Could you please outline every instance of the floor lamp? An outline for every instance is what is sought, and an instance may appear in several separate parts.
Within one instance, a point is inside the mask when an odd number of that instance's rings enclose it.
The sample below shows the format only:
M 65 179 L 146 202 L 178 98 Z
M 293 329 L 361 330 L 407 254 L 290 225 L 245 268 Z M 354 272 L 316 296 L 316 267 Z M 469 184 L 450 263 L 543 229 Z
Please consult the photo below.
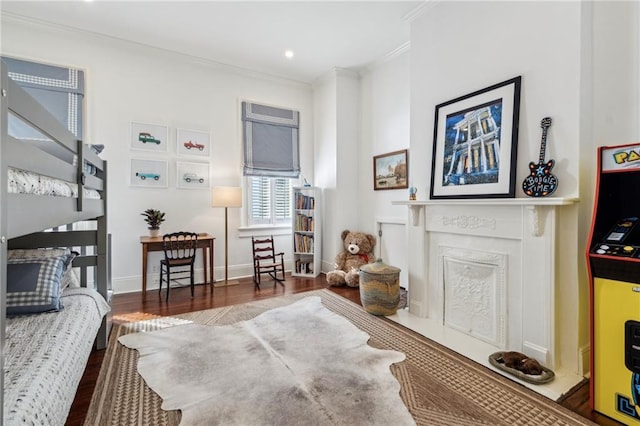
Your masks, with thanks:
M 242 207 L 242 191 L 241 187 L 212 187 L 211 207 L 224 207 L 225 211 L 225 285 L 229 285 L 228 278 L 228 208 L 237 208 Z

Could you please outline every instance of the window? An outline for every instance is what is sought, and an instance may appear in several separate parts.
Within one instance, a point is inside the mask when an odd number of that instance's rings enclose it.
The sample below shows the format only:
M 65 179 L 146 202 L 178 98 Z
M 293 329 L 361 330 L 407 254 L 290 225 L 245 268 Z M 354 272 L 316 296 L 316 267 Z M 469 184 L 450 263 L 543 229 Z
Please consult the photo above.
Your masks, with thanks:
M 243 173 L 247 178 L 247 225 L 290 225 L 291 221 L 292 180 L 300 175 L 299 158 L 299 113 L 292 110 L 246 102 L 242 102 L 244 164 Z
M 52 114 L 78 138 L 82 139 L 82 103 L 84 95 L 84 75 L 83 71 L 76 69 L 56 66 L 6 57 L 1 57 L 7 66 L 9 75 L 16 83 L 22 87 Z M 42 140 L 48 138 L 17 117 L 11 117 L 9 123 L 9 132 L 12 136 L 22 139 Z
M 247 178 L 248 216 L 248 225 L 289 225 L 291 222 L 291 213 L 292 183 L 290 178 L 281 178 L 259 177 L 251 176 Z

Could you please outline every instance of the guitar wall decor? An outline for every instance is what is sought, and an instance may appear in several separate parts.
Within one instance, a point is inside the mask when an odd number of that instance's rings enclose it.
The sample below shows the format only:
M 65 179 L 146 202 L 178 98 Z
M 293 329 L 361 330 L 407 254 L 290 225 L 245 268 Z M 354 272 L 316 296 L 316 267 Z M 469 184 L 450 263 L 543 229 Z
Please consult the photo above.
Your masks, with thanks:
M 530 173 L 523 182 L 522 187 L 525 194 L 532 197 L 543 197 L 551 195 L 557 188 L 558 181 L 555 175 L 552 174 L 551 171 L 555 163 L 554 159 L 551 159 L 545 163 L 545 155 L 547 135 L 547 131 L 552 123 L 551 117 L 546 117 L 541 120 L 542 135 L 539 163 L 529 162 Z

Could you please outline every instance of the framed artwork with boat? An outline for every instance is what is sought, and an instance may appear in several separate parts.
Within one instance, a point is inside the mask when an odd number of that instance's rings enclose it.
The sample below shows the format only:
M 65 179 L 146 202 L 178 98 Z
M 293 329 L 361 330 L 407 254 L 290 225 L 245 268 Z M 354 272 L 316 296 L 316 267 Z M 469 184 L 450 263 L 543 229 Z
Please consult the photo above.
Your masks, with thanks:
M 383 190 L 408 188 L 408 150 L 406 149 L 375 156 L 373 160 L 374 184 L 374 190 Z

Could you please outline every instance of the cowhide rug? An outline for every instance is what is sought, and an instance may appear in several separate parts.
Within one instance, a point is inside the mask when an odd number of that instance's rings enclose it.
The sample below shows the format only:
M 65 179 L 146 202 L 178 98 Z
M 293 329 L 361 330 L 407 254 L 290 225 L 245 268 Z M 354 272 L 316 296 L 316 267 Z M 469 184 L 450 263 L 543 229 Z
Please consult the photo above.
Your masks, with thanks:
M 369 335 L 357 328 L 344 318 L 323 307 L 318 296 L 306 298 L 287 306 L 270 310 L 251 320 L 225 326 L 182 325 L 150 332 L 129 334 L 118 338 L 121 344 L 139 351 L 138 370 L 148 386 L 161 396 L 164 410 L 182 410 L 182 425 L 236 424 L 241 425 L 289 424 L 304 425 L 364 424 L 405 425 L 416 424 L 399 396 L 400 386 L 388 367 L 405 359 L 404 354 L 396 351 L 375 349 L 367 345 Z

